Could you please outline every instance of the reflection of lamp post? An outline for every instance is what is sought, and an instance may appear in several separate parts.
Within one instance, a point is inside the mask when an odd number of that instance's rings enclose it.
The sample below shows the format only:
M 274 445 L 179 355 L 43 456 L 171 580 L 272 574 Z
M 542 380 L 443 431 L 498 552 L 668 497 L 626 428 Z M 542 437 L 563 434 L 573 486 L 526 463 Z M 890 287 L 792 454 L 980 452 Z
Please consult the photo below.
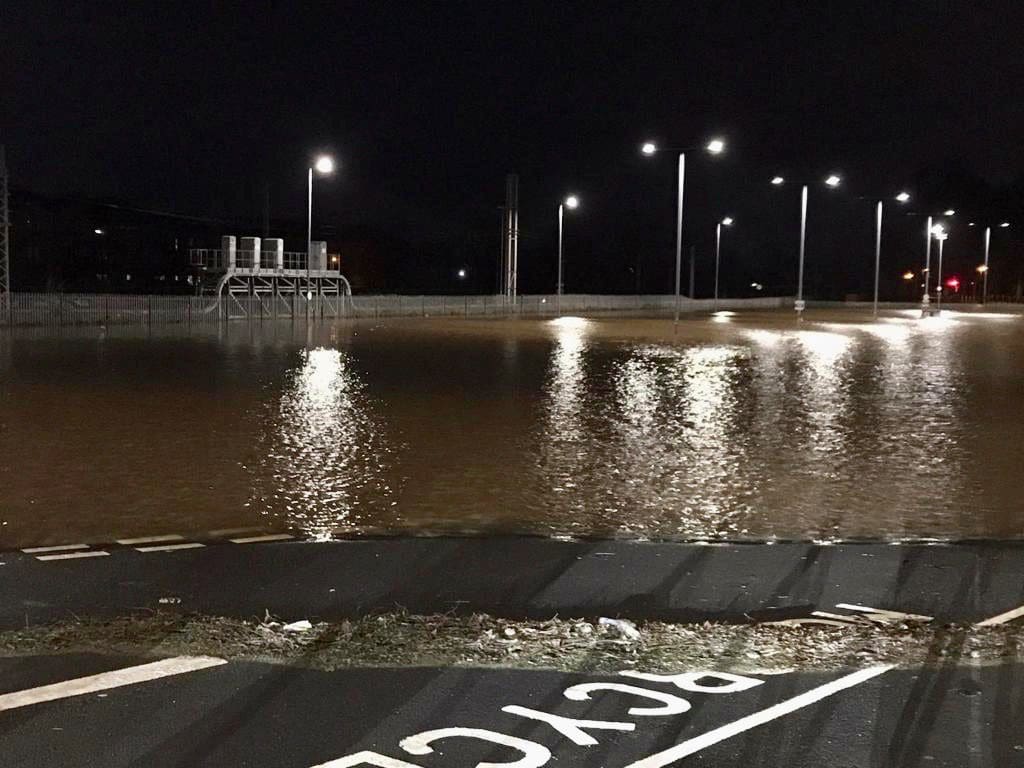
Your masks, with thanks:
M 676 257 L 674 294 L 675 298 L 675 311 L 674 322 L 678 325 L 679 313 L 681 256 L 681 249 L 685 172 L 685 152 L 690 150 L 674 150 L 679 151 L 678 160 L 677 193 Z M 719 138 L 715 138 L 708 142 L 704 148 L 709 154 L 716 155 L 721 154 L 725 148 L 725 141 Z M 647 142 L 642 145 L 641 150 L 644 155 L 651 156 L 660 151 L 674 151 L 669 148 L 659 148 L 654 142 Z
M 731 226 L 735 220 L 727 215 L 716 224 L 715 261 L 714 303 L 714 309 L 718 310 L 719 288 L 719 277 L 720 251 L 722 226 Z
M 801 200 L 798 281 L 795 308 L 798 314 L 798 318 L 802 319 L 802 313 L 804 309 L 803 290 L 804 265 L 805 257 L 805 242 L 808 196 L 808 186 L 805 182 L 802 187 Z M 841 178 L 837 175 L 831 174 L 824 181 L 825 185 L 831 188 L 837 188 L 841 183 Z M 786 182 L 782 176 L 776 176 L 771 179 L 771 185 L 780 186 Z

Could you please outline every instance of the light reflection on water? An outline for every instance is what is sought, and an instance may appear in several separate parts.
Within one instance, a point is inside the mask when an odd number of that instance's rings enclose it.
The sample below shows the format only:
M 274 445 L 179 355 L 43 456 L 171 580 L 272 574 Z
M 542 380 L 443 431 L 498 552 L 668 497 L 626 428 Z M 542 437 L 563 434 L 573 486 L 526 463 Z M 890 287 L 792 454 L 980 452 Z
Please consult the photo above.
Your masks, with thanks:
M 315 535 L 373 529 L 458 529 L 686 537 L 1023 536 L 1019 510 L 1020 436 L 1023 432 L 1024 347 L 1021 318 L 950 314 L 923 320 L 895 313 L 876 322 L 846 318 L 797 323 L 771 315 L 753 321 L 741 313 L 720 324 L 712 318 L 685 321 L 676 337 L 665 322 L 621 319 L 370 321 L 315 328 L 231 327 L 206 336 L 80 332 L 57 338 L 35 335 L 0 339 L 0 532 L 6 542 L 191 531 L 250 524 L 296 528 Z
M 393 492 L 388 481 L 387 463 L 389 450 L 384 431 L 369 402 L 364 384 L 359 378 L 347 353 L 334 349 L 319 347 L 299 352 L 300 364 L 289 373 L 280 397 L 269 403 L 271 410 L 265 422 L 270 433 L 263 438 L 261 461 L 252 475 L 255 505 L 259 511 L 276 515 L 311 535 L 324 535 L 365 521 L 365 507 L 382 515 L 393 502 Z

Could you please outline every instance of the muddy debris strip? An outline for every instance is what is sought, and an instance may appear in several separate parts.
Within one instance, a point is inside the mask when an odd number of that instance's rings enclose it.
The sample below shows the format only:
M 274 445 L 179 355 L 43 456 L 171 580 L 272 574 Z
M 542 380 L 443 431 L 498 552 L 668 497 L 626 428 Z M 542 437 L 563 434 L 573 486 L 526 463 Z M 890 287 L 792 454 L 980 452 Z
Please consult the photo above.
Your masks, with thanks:
M 132 655 L 209 655 L 232 659 L 288 664 L 328 670 L 359 666 L 477 666 L 606 673 L 635 665 L 662 670 L 723 669 L 754 672 L 841 668 L 879 663 L 913 666 L 961 661 L 980 664 L 1024 659 L 1024 626 L 975 627 L 959 624 L 940 626 L 922 621 L 776 624 L 681 624 L 556 618 L 546 621 L 511 621 L 490 616 L 420 615 L 396 612 L 331 623 L 277 621 L 269 615 L 250 621 L 186 614 L 164 609 L 155 613 L 107 620 L 76 620 L 0 633 L 0 656 L 81 652 Z

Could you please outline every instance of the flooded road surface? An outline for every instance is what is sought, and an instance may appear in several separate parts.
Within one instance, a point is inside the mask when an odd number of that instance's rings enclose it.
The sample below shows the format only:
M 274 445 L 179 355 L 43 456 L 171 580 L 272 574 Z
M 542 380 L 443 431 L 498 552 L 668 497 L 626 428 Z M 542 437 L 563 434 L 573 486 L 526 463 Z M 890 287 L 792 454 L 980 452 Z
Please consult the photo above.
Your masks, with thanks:
M 303 324 L 228 325 L 218 330 L 88 328 L 59 332 L 17 331 L 0 337 L 0 545 L 9 546 L 258 526 L 310 533 L 445 530 L 699 538 L 1024 537 L 1024 317 L 991 313 L 954 313 L 921 322 L 913 313 L 890 313 L 874 324 L 865 313 L 819 311 L 798 326 L 790 312 L 690 317 L 673 334 L 671 321 L 621 318 L 368 320 L 309 327 Z

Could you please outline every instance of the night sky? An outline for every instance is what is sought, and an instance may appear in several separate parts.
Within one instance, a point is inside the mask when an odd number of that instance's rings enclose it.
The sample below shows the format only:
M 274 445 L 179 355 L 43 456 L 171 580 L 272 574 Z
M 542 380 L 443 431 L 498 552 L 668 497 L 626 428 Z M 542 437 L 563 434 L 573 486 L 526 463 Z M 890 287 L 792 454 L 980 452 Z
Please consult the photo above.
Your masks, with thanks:
M 268 184 L 273 217 L 304 216 L 305 170 L 314 151 L 332 150 L 343 165 L 339 174 L 317 183 L 317 218 L 345 228 L 372 228 L 410 242 L 439 244 L 475 269 L 493 268 L 505 173 L 520 174 L 525 288 L 548 289 L 557 203 L 566 192 L 578 193 L 584 204 L 567 222 L 567 290 L 629 290 L 670 274 L 674 233 L 674 158 L 642 159 L 637 148 L 647 138 L 692 146 L 720 134 L 730 143 L 721 159 L 693 156 L 687 187 L 687 238 L 706 260 L 716 217 L 729 212 L 738 218 L 728 247 L 748 278 L 763 264 L 768 283 L 793 278 L 798 189 L 769 187 L 773 173 L 816 181 L 835 170 L 847 181 L 840 191 L 812 190 L 808 261 L 817 261 L 819 281 L 850 265 L 851 285 L 871 252 L 871 198 L 907 188 L 916 196 L 910 208 L 928 213 L 951 205 L 982 221 L 1017 217 L 1014 232 L 1024 228 L 1014 202 L 1024 178 L 1024 4 L 999 3 L 478 2 L 240 3 L 52 3 L 7 0 L 0 12 L 0 142 L 6 143 L 14 187 L 51 195 L 101 197 L 193 215 L 259 217 Z M 889 239 L 893 273 L 915 265 L 923 245 L 918 219 L 894 210 Z M 946 247 L 966 265 L 978 247 L 960 219 Z

